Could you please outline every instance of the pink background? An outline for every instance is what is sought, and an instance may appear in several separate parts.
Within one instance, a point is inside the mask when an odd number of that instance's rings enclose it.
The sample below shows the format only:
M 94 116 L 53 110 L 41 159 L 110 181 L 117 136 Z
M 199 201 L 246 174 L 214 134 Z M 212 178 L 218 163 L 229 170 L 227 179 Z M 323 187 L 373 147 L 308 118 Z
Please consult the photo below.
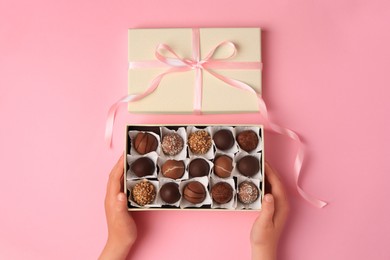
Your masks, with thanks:
M 325 209 L 316 209 L 301 199 L 295 190 L 292 168 L 296 146 L 289 139 L 273 134 L 266 133 L 266 157 L 277 169 L 285 181 L 290 197 L 292 212 L 279 249 L 280 259 L 318 260 L 339 259 L 390 259 L 389 191 L 390 167 L 388 163 L 389 127 L 390 44 L 389 29 L 389 1 L 247 1 L 206 1 L 96 1 L 0 0 L 0 259 L 94 259 L 99 255 L 107 235 L 103 203 L 108 173 L 124 147 L 124 124 L 129 123 L 258 123 L 258 115 L 233 116 L 183 117 L 129 116 L 123 106 L 115 125 L 114 150 L 108 150 L 103 141 L 105 117 L 110 105 L 127 92 L 127 27 L 225 27 L 258 26 L 263 28 L 264 81 L 264 96 L 273 120 L 299 132 L 307 146 L 307 159 L 304 165 L 301 184 L 306 191 L 331 203 Z M 257 212 L 145 212 L 133 214 L 139 229 L 139 239 L 131 255 L 136 259 L 248 259 L 250 255 L 249 233 Z

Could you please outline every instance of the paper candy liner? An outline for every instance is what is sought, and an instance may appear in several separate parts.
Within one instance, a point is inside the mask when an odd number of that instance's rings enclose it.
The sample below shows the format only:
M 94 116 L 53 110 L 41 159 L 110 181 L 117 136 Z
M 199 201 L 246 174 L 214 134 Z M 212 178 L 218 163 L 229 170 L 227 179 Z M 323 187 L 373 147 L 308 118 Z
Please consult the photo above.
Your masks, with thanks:
M 162 143 L 159 144 L 160 148 L 160 155 L 162 158 L 178 160 L 183 160 L 187 158 L 187 135 L 186 131 L 184 127 L 180 127 L 177 131 L 171 130 L 165 127 L 160 127 L 161 139 L 161 141 L 162 142 L 164 136 L 171 133 L 175 133 L 176 132 L 183 140 L 183 147 L 182 151 L 178 154 L 174 156 L 167 155 L 162 151 L 161 144 Z
M 200 207 L 204 205 L 211 205 L 212 201 L 211 197 L 208 190 L 208 177 L 204 176 L 205 177 L 200 177 L 189 179 L 191 180 L 182 181 L 179 186 L 179 189 L 181 194 L 184 194 L 183 189 L 184 191 L 184 188 L 188 183 L 193 181 L 197 181 L 204 185 L 206 193 L 206 197 L 204 201 L 201 203 L 197 204 L 193 204 L 187 201 L 184 197 L 181 199 L 180 208 L 195 207 Z
M 158 146 L 155 152 L 158 154 L 162 153 L 161 152 L 161 143 L 160 136 L 154 133 L 155 132 L 141 131 L 133 130 L 128 132 L 131 142 L 130 154 L 135 155 L 142 155 L 135 150 L 134 145 L 134 141 L 138 133 L 142 132 L 151 134 L 156 137 L 158 144 Z
M 257 134 L 258 138 L 258 144 L 256 148 L 252 151 L 249 153 L 256 153 L 263 150 L 263 141 L 261 136 L 259 135 L 260 127 L 250 126 L 236 126 L 234 129 L 234 136 L 237 137 L 239 133 L 247 130 L 251 130 L 255 132 Z M 240 151 L 247 152 L 243 150 L 242 150 L 238 143 L 237 143 L 239 151 Z
M 259 171 L 253 176 L 249 178 L 253 179 L 257 179 L 261 181 L 262 181 L 262 162 L 261 158 L 262 154 L 261 152 L 257 153 L 252 153 L 250 154 L 244 151 L 242 151 L 237 154 L 236 155 L 234 159 L 234 165 L 233 172 L 232 174 L 237 177 L 247 177 L 243 175 L 238 171 L 238 169 L 237 164 L 240 159 L 246 156 L 251 156 L 256 157 L 259 161 Z
M 238 177 L 237 188 L 236 187 L 237 200 L 237 204 L 236 209 L 247 209 L 254 210 L 261 209 L 261 196 L 262 192 L 260 188 L 260 180 L 256 179 L 252 179 L 244 177 Z M 247 180 L 253 182 L 259 189 L 259 195 L 256 201 L 250 204 L 244 204 L 239 201 L 238 197 L 239 187 L 240 183 Z
M 216 158 L 223 155 L 230 156 L 228 157 L 232 158 L 232 167 L 233 165 L 232 171 L 230 177 L 224 178 L 222 178 L 216 175 L 214 170 L 215 164 L 214 162 L 213 164 L 213 169 L 212 167 L 211 177 L 218 180 L 225 180 L 233 178 L 234 174 L 233 175 L 235 166 L 234 154 L 229 154 L 217 152 L 215 155 L 214 161 L 215 161 L 215 157 Z
M 210 160 L 214 158 L 214 145 L 211 139 L 212 146 L 211 144 L 211 147 L 206 154 L 196 154 L 192 152 L 188 145 L 188 149 L 190 157 L 197 156 L 199 156 Z M 199 130 L 203 130 L 207 131 L 210 135 L 210 137 L 212 137 L 211 132 L 211 127 L 207 127 L 203 129 L 197 128 L 194 126 L 188 126 L 187 129 L 187 143 L 188 143 L 188 139 L 191 133 L 193 133 Z
M 189 173 L 189 166 L 193 160 L 197 159 L 201 159 L 206 161 L 209 165 L 209 171 L 207 175 L 205 176 L 208 178 L 209 178 L 212 170 L 214 166 L 214 165 L 211 161 L 204 158 L 205 157 L 197 156 L 192 156 L 189 160 L 187 166 L 186 171 L 187 169 L 188 174 L 188 178 L 195 179 L 196 177 L 193 178 Z
M 231 209 L 231 210 L 235 209 L 237 205 L 236 196 L 236 192 L 235 183 L 233 179 L 232 178 L 228 179 L 221 180 L 220 178 L 218 179 L 210 178 L 210 192 L 209 190 L 211 197 L 212 197 L 211 191 L 214 184 L 221 182 L 225 182 L 229 184 L 233 189 L 233 196 L 231 200 L 227 203 L 223 204 L 220 204 L 215 201 L 212 199 L 212 201 L 211 208 L 214 209 L 218 208 L 225 209 Z
M 161 188 L 164 184 L 168 183 L 173 182 L 179 185 L 179 191 L 181 195 L 181 197 L 176 203 L 172 204 L 167 203 L 163 200 L 162 199 L 160 195 L 160 191 L 159 190 L 157 196 L 156 200 L 156 204 L 160 206 L 160 207 L 163 205 L 167 205 L 179 207 L 182 199 L 182 195 L 180 187 L 180 181 L 175 181 L 171 179 L 167 178 L 161 178 L 159 182 L 159 188 Z
M 127 185 L 126 186 L 127 190 L 129 190 L 129 196 L 128 200 L 130 203 L 130 205 L 139 208 L 160 207 L 161 207 L 161 205 L 157 203 L 157 198 L 159 190 L 159 182 L 157 181 L 151 180 L 147 180 L 150 182 L 155 186 L 156 192 L 156 196 L 153 202 L 144 206 L 141 206 L 139 205 L 133 200 L 132 195 L 132 190 L 136 184 L 144 180 L 145 178 L 141 179 L 143 180 L 135 180 L 127 181 Z
M 218 152 L 225 153 L 229 153 L 233 154 L 239 151 L 238 145 L 236 141 L 236 137 L 235 132 L 233 127 L 225 126 L 214 126 L 212 127 L 211 128 L 211 133 L 213 145 L 215 147 L 217 154 Z M 234 146 L 227 150 L 221 150 L 215 145 L 214 140 L 214 134 L 220 130 L 221 130 L 224 129 L 231 131 L 233 135 L 234 139 Z
M 127 155 L 127 162 L 129 166 L 129 168 L 126 175 L 126 179 L 128 180 L 144 178 L 157 178 L 157 162 L 158 154 L 155 152 L 150 152 L 150 153 L 143 155 Z M 131 170 L 131 166 L 133 162 L 142 157 L 147 157 L 151 159 L 154 163 L 156 167 L 154 173 L 151 175 L 149 175 L 141 177 L 136 176 Z
M 162 165 L 168 160 L 172 160 L 169 158 L 159 157 L 157 160 L 157 164 L 159 169 L 158 173 L 158 177 L 159 179 L 164 178 L 171 180 L 173 180 L 173 179 L 166 177 L 162 174 Z M 184 180 L 189 179 L 188 166 L 190 159 L 188 158 L 186 158 L 180 161 L 184 161 L 184 165 L 185 169 L 184 173 L 182 177 L 175 180 Z

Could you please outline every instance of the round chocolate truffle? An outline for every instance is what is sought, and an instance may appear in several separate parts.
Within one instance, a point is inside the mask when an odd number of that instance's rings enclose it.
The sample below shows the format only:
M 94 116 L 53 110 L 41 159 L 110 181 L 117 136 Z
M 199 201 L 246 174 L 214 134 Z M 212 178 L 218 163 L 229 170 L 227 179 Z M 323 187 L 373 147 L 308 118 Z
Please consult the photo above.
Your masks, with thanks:
M 230 177 L 233 168 L 232 161 L 233 161 L 232 158 L 226 155 L 220 155 L 222 156 L 218 156 L 214 161 L 214 172 L 217 176 L 222 178 L 226 178 Z
M 133 200 L 139 205 L 142 206 L 149 204 L 154 201 L 156 195 L 156 191 L 155 187 L 152 183 L 145 179 L 136 184 L 133 188 L 131 192 Z
M 259 140 L 258 136 L 254 131 L 250 130 L 245 130 L 247 131 L 240 132 L 237 136 L 237 141 L 239 145 L 241 148 L 242 149 L 248 152 L 254 151 L 253 150 L 257 147 Z
M 178 184 L 173 182 L 168 182 L 170 183 L 166 183 L 161 187 L 159 192 L 161 199 L 167 203 L 172 204 L 176 203 L 181 197 L 181 195 L 179 191 Z
M 173 179 L 178 179 L 182 177 L 185 171 L 185 165 L 183 161 L 172 160 L 168 160 L 162 165 L 161 169 L 162 175 L 165 177 Z
M 224 204 L 229 202 L 232 199 L 233 195 L 233 189 L 231 185 L 225 182 L 219 182 L 215 184 L 214 185 L 211 190 L 211 195 L 214 201 L 220 204 Z
M 164 153 L 164 154 L 172 156 L 174 156 L 178 154 L 182 151 L 184 146 L 184 142 L 182 138 L 179 134 L 175 133 L 170 133 L 166 135 L 165 135 L 162 140 L 162 149 Z
M 134 148 L 139 154 L 143 155 L 145 154 L 156 150 L 158 146 L 158 142 L 156 138 L 156 137 L 149 133 L 141 132 L 139 132 L 136 136 L 134 140 Z
M 197 181 L 194 181 L 190 182 L 184 187 L 183 192 L 183 197 L 189 202 L 193 204 L 197 204 L 201 203 L 205 200 L 206 196 L 206 190 L 203 184 Z
M 217 148 L 221 150 L 227 150 L 233 147 L 235 141 L 233 135 L 231 131 L 226 129 L 223 129 L 216 132 L 213 137 L 214 142 Z
M 210 166 L 206 160 L 199 158 L 195 158 L 197 159 L 192 160 L 189 165 L 189 175 L 192 177 L 199 177 L 206 176 L 208 175 L 210 170 Z
M 259 160 L 256 157 L 248 155 L 240 159 L 237 163 L 237 168 L 240 173 L 245 176 L 251 177 L 255 175 L 259 170 L 260 168 L 260 164 Z
M 257 186 L 252 182 L 248 181 L 244 181 L 238 185 L 238 199 L 241 203 L 246 204 L 250 204 L 256 201 L 259 196 L 259 190 Z
M 141 177 L 147 176 L 153 174 L 155 170 L 155 165 L 153 161 L 150 158 L 146 157 L 140 157 L 133 162 L 130 167 L 131 170 L 136 176 Z
M 206 131 L 204 130 L 199 130 L 192 133 L 190 134 L 188 140 L 188 144 L 191 151 L 195 154 L 206 154 L 210 149 L 212 145 L 210 134 Z

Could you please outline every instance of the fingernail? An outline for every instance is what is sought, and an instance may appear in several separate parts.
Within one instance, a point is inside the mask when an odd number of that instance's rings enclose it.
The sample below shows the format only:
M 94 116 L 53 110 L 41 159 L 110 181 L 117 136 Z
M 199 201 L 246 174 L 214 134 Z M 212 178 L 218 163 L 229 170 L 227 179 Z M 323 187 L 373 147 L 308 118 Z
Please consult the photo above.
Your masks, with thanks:
M 118 201 L 122 201 L 122 202 L 126 200 L 126 197 L 124 193 L 119 193 L 117 196 Z
M 270 194 L 266 194 L 264 199 L 265 199 L 266 202 L 272 202 L 273 200 L 273 196 Z

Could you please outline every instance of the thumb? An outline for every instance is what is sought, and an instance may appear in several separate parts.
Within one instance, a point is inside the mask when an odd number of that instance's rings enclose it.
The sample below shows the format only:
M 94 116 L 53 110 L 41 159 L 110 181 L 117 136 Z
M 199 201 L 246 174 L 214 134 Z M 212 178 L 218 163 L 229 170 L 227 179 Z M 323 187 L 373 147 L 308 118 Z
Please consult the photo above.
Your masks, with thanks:
M 120 212 L 128 212 L 127 205 L 127 198 L 125 194 L 123 193 L 118 193 L 115 204 L 115 209 Z
M 259 222 L 264 226 L 273 225 L 273 219 L 275 207 L 274 206 L 274 199 L 272 195 L 273 194 L 266 194 L 263 201 L 262 206 L 261 212 L 260 213 Z

